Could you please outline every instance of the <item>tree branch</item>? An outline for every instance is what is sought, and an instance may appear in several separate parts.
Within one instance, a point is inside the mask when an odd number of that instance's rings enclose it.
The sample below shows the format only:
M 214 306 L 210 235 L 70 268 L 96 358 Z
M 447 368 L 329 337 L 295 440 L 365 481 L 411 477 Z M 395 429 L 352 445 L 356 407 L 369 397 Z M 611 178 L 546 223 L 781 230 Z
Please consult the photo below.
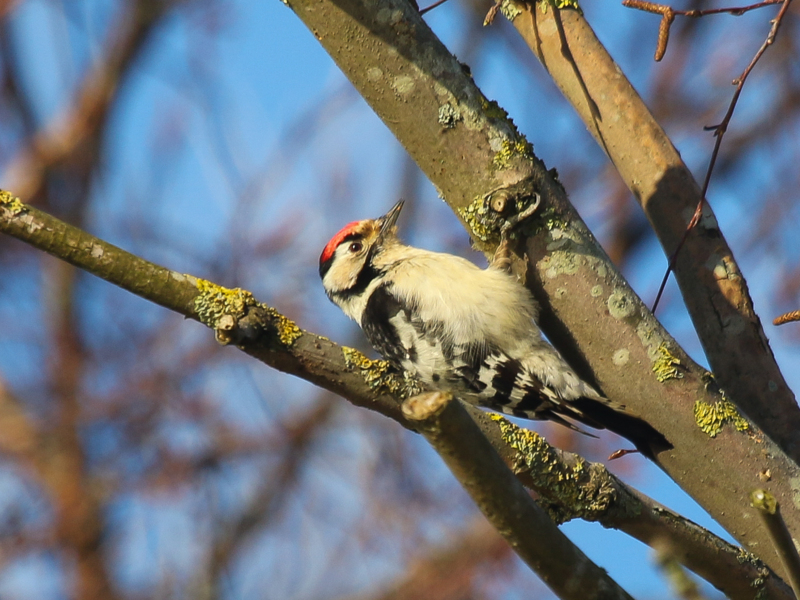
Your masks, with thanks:
M 484 514 L 522 559 L 560 598 L 569 600 L 632 599 L 605 571 L 594 563 L 561 532 L 544 510 L 535 503 L 497 454 L 459 402 L 450 395 L 437 392 L 431 392 L 408 399 L 403 406 L 405 416 L 416 423 L 423 436 L 429 441 Z
M 177 273 L 141 259 L 65 223 L 0 191 L 0 230 L 134 293 L 190 319 L 205 322 L 224 343 L 238 342 L 239 349 L 274 368 L 302 378 L 339 395 L 356 405 L 385 414 L 407 428 L 414 428 L 402 414 L 398 400 L 415 392 L 412 384 L 388 370 L 384 361 L 371 361 L 358 352 L 301 329 L 274 309 L 258 303 L 247 292 L 223 288 L 188 275 Z M 775 598 L 790 600 L 790 589 L 758 561 L 734 547 L 627 486 L 608 473 L 602 465 L 590 464 L 579 456 L 551 448 L 542 438 L 471 406 L 465 407 L 505 463 L 515 471 L 523 484 L 539 493 L 553 516 L 562 521 L 577 517 L 600 522 L 603 526 L 617 528 L 648 544 L 667 536 L 681 562 L 733 598 L 750 600 L 756 580 Z
M 699 187 L 671 142 L 600 42 L 582 15 L 573 10 L 540 12 L 534 5 L 514 3 L 513 24 L 578 113 L 613 163 L 643 209 L 668 256 L 677 248 L 702 196 Z M 721 232 L 710 206 L 705 202 L 699 225 L 688 237 L 676 263 L 675 274 L 689 312 L 717 381 L 737 405 L 796 461 L 800 458 L 800 410 L 777 365 L 732 252 Z
M 782 497 L 790 527 L 800 530 L 800 511 L 790 500 L 796 495 L 789 482 L 800 475 L 797 465 L 756 428 L 746 424 L 717 389 L 706 371 L 693 362 L 658 323 L 620 275 L 567 200 L 565 191 L 533 154 L 532 148 L 499 106 L 488 101 L 411 5 L 402 0 L 387 0 L 379 7 L 363 0 L 339 0 L 320 4 L 312 0 L 290 0 L 289 4 L 430 179 L 463 222 L 479 248 L 490 253 L 496 247 L 498 228 L 504 217 L 491 208 L 502 195 L 511 201 L 503 203 L 512 208 L 539 193 L 544 207 L 528 227 L 528 284 L 543 306 L 541 327 L 583 377 L 596 382 L 606 395 L 646 419 L 676 447 L 658 456 L 658 464 L 740 541 L 755 551 L 778 573 L 782 569 L 762 527 L 749 518 L 745 491 L 766 467 L 773 473 L 769 491 Z M 714 258 L 713 268 L 695 263 L 718 293 L 697 295 L 714 324 L 700 325 L 701 337 L 720 334 L 716 359 L 737 354 L 737 360 L 723 359 L 724 384 L 732 388 L 732 366 L 742 363 L 736 381 L 755 394 L 754 381 L 766 385 L 764 373 L 777 373 L 770 387 L 781 412 L 791 397 L 762 337 L 757 347 L 748 347 L 738 329 L 752 332 L 759 319 L 752 313 L 748 322 L 738 311 L 737 293 L 747 305 L 744 283 L 722 247 L 704 240 L 700 245 Z M 680 171 L 673 166 L 662 177 L 658 217 L 680 226 L 674 236 L 680 236 L 696 203 L 688 202 L 686 218 L 674 212 L 670 190 L 682 182 Z M 550 9 L 547 33 L 552 50 L 567 69 L 574 70 L 561 54 L 563 47 Z M 748 432 L 729 427 L 722 431 L 715 424 L 727 414 Z M 603 116 L 603 121 L 625 122 L 629 116 L 621 109 Z M 794 435 L 777 419 L 768 423 L 788 440 Z M 517 5 L 515 22 L 535 24 L 532 7 L 524 19 Z M 648 156 L 648 161 L 630 159 L 631 165 L 648 165 L 650 152 L 637 147 L 635 157 Z M 731 349 L 734 341 L 756 356 L 751 360 Z M 655 139 L 643 129 L 630 137 L 644 141 Z M 790 423 L 800 412 L 793 404 L 785 419 Z M 617 69 L 602 76 L 608 79 L 623 80 Z M 659 153 L 654 151 L 656 167 L 666 169 Z M 711 228 L 708 238 L 721 239 L 718 229 Z M 583 106 L 597 108 L 584 92 Z M 709 472 L 714 472 L 714 486 L 708 486 Z

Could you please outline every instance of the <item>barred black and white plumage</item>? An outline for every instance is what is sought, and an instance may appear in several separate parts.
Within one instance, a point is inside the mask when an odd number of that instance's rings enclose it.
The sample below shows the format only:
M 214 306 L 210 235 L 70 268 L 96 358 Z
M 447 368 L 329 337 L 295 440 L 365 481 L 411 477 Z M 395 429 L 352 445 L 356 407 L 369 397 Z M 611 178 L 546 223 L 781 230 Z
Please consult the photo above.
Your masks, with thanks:
M 663 436 L 644 421 L 628 413 L 623 406 L 608 400 L 580 378 L 553 347 L 544 340 L 536 323 L 539 307 L 528 290 L 503 270 L 490 266 L 483 270 L 461 257 L 406 246 L 398 240 L 395 223 L 402 207 L 402 201 L 382 218 L 350 223 L 331 239 L 320 256 L 320 273 L 327 296 L 360 325 L 370 343 L 385 359 L 415 375 L 427 389 L 451 392 L 465 401 L 519 417 L 552 420 L 577 430 L 570 419 L 600 429 L 607 428 L 628 438 L 643 454 L 650 456 L 670 446 Z

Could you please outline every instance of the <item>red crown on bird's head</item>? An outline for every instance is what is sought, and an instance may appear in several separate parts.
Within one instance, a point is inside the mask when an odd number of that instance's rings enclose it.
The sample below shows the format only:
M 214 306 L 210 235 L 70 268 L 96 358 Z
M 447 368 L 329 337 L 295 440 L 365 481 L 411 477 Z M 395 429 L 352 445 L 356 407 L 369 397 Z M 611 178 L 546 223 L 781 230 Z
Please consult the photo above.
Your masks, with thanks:
M 320 256 L 320 265 L 321 265 L 330 259 L 338 246 L 346 239 L 354 233 L 360 221 L 353 221 L 344 226 L 337 234 L 332 237 L 323 250 Z

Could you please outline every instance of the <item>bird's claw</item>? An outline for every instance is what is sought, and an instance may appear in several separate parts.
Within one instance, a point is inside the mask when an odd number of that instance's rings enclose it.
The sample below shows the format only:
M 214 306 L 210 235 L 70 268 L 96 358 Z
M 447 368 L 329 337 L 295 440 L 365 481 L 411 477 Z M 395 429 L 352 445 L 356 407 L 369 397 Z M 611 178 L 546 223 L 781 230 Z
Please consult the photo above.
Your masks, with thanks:
M 532 203 L 522 211 L 509 217 L 503 224 L 500 229 L 501 240 L 496 250 L 492 260 L 492 266 L 499 270 L 510 272 L 512 263 L 509 239 L 514 230 L 534 214 L 538 209 L 541 203 L 541 197 L 537 192 Z
M 512 231 L 522 223 L 532 216 L 538 209 L 541 203 L 541 197 L 537 192 L 534 196 L 534 200 L 522 211 L 509 217 L 500 228 L 501 238 L 506 239 Z

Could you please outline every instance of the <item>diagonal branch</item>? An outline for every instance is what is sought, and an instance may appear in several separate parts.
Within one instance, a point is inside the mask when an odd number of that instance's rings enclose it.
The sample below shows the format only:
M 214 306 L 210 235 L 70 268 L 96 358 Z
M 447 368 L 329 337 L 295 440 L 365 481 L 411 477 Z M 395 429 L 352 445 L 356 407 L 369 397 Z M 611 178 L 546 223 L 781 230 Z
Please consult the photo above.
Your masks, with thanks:
M 544 208 L 527 227 L 527 284 L 542 305 L 541 328 L 584 378 L 596 382 L 607 396 L 643 416 L 676 447 L 658 455 L 658 464 L 739 541 L 756 550 L 777 573 L 782 569 L 763 528 L 746 517 L 747 500 L 742 493 L 765 467 L 764 444 L 781 475 L 774 476 L 769 486 L 782 488 L 789 526 L 800 531 L 800 507 L 793 507 L 790 481 L 800 473 L 786 453 L 741 418 L 707 372 L 689 358 L 651 314 L 610 261 L 568 201 L 565 190 L 534 154 L 531 146 L 500 107 L 486 99 L 462 67 L 405 0 L 384 0 L 379 7 L 365 0 L 338 0 L 320 4 L 312 0 L 289 0 L 290 5 L 459 216 L 480 249 L 490 253 L 497 247 L 499 226 L 505 216 L 492 207 L 499 204 L 513 208 L 540 194 Z M 701 337 L 717 336 L 722 385 L 735 391 L 744 406 L 759 406 L 764 394 L 789 416 L 764 420 L 785 448 L 795 449 L 791 442 L 800 430 L 800 410 L 793 402 L 763 338 L 748 339 L 760 332 L 756 315 L 750 312 L 744 283 L 722 246 L 711 242 L 722 238 L 716 226 L 700 244 L 709 254 L 696 266 L 716 294 L 699 293 L 699 304 L 714 323 L 698 325 Z M 662 170 L 659 212 L 681 234 L 691 214 L 683 218 L 672 208 L 671 191 L 686 182 L 674 164 L 665 164 L 656 149 L 638 147 L 631 156 L 629 170 L 646 165 Z M 552 10 L 547 11 L 544 31 L 533 30 L 540 10 L 504 3 L 501 8 L 538 38 L 548 35 L 548 57 L 575 75 L 574 66 L 566 64 Z M 599 112 L 603 122 L 626 123 L 628 97 L 619 97 L 617 110 Z M 742 332 L 754 358 L 731 351 Z M 625 81 L 616 67 L 599 75 L 608 81 Z M 647 143 L 653 139 L 645 127 L 629 137 Z M 572 48 L 572 24 L 566 23 L 563 30 Z M 740 423 L 721 432 L 715 422 Z M 578 72 L 585 76 L 593 67 L 580 63 Z M 686 207 L 690 214 L 696 204 L 696 193 Z M 580 100 L 587 111 L 592 102 L 583 95 Z M 708 485 L 708 472 L 715 472 L 713 487 Z M 776 374 L 768 386 L 765 374 Z M 785 425 L 797 421 L 796 432 Z M 736 294 L 743 294 L 741 311 Z M 595 81 L 585 87 L 592 94 Z
M 633 600 L 602 568 L 591 560 L 561 532 L 545 511 L 531 498 L 494 450 L 461 404 L 448 394 L 431 392 L 408 399 L 402 407 L 406 417 L 417 423 L 420 431 L 438 453 L 487 518 L 503 536 L 524 562 L 530 566 L 555 593 L 558 597 L 567 600 Z
M 692 217 L 678 245 L 670 256 L 669 263 L 653 306 L 653 312 L 655 312 L 662 294 L 665 288 L 670 273 L 674 271 L 678 255 L 681 251 L 691 230 L 696 227 L 703 215 L 703 208 L 711 178 L 721 146 L 723 139 L 731 120 L 747 78 L 768 47 L 773 44 L 779 28 L 787 12 L 790 0 L 782 0 L 782 5 L 777 16 L 772 22 L 772 26 L 764 42 L 740 76 L 732 82 L 736 85 L 736 89 L 730 101 L 727 111 L 719 125 L 704 128 L 714 132 L 715 141 L 701 190 L 700 197 Z
M 701 190 L 671 142 L 600 42 L 582 15 L 573 10 L 548 10 L 545 14 L 532 5 L 514 2 L 513 24 L 589 128 L 643 208 L 667 255 L 671 255 L 682 239 L 702 197 Z M 747 286 L 709 205 L 705 203 L 700 221 L 688 237 L 675 265 L 675 275 L 692 320 L 716 379 L 738 407 L 796 460 L 800 457 L 800 410 L 777 365 L 752 303 Z
M 302 378 L 340 395 L 355 405 L 382 413 L 405 427 L 413 429 L 400 410 L 399 400 L 414 391 L 409 382 L 390 372 L 383 361 L 371 361 L 353 349 L 340 346 L 325 338 L 302 330 L 274 309 L 258 303 L 245 291 L 228 289 L 150 263 L 69 225 L 0 191 L 0 230 L 102 278 L 111 283 L 191 319 L 205 322 L 222 341 L 239 343 L 239 349 L 267 365 Z M 755 581 L 776 598 L 790 600 L 788 587 L 759 561 L 629 487 L 608 473 L 602 465 L 590 464 L 574 454 L 553 449 L 537 435 L 515 428 L 503 419 L 497 419 L 472 406 L 464 406 L 496 451 L 524 485 L 538 492 L 552 514 L 561 521 L 577 517 L 600 522 L 603 526 L 617 528 L 651 546 L 666 535 L 682 562 L 734 599 L 750 600 Z M 770 466 L 776 479 L 786 476 L 778 461 Z M 696 396 L 712 404 L 716 397 L 707 390 Z M 585 472 L 587 477 L 570 475 Z M 587 498 L 603 498 L 589 503 Z

